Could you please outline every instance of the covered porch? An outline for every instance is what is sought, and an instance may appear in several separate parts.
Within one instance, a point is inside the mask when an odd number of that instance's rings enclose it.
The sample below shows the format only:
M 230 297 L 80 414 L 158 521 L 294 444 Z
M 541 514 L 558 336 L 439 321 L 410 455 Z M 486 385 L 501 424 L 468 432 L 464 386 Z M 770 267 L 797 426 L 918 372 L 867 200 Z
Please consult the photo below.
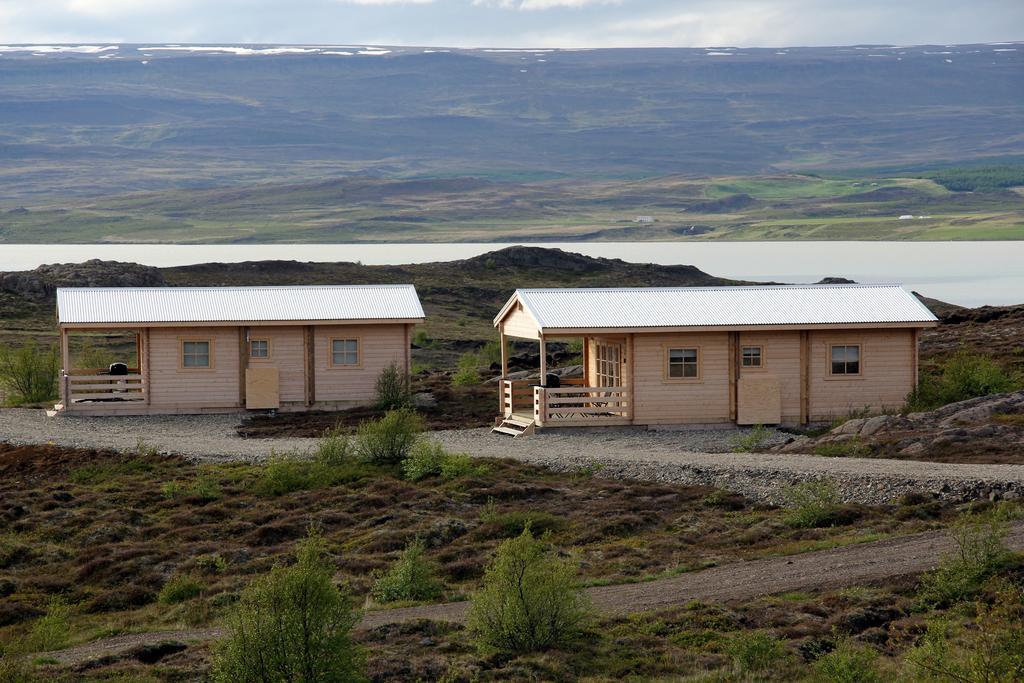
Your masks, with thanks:
M 534 337 L 509 333 L 502 324 L 498 326 L 502 353 L 497 427 L 519 432 L 548 427 L 613 426 L 632 424 L 633 419 L 632 384 L 632 335 L 613 336 L 589 335 L 549 337 L 539 333 Z M 564 377 L 549 368 L 548 341 L 582 341 L 582 377 Z M 514 379 L 509 377 L 509 339 L 529 340 L 538 343 L 539 362 L 536 378 Z
M 59 377 L 60 402 L 55 408 L 68 412 L 88 413 L 101 406 L 104 413 L 137 410 L 138 406 L 149 402 L 149 386 L 146 348 L 148 335 L 147 328 L 99 328 L 62 326 L 60 330 L 60 347 L 61 367 Z

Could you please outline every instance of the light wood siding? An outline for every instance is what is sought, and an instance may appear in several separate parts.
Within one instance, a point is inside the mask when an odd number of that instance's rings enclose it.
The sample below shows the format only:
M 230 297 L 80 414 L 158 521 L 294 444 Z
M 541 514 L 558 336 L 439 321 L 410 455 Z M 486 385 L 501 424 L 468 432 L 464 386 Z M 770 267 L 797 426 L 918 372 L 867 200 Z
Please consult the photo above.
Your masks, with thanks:
M 781 406 L 781 418 L 784 423 L 800 423 L 800 331 L 786 331 L 782 332 L 741 332 L 739 336 L 740 354 L 743 346 L 760 346 L 762 350 L 762 368 L 743 368 L 741 362 L 739 369 L 740 377 L 758 377 L 767 376 L 776 378 L 779 383 Z
M 502 323 L 506 335 L 520 338 L 533 339 L 538 339 L 539 335 L 536 324 L 527 312 L 517 307 L 513 307 L 511 311 L 507 314 Z
M 395 362 L 402 369 L 406 355 L 406 330 L 404 324 L 378 324 L 371 325 L 316 326 L 314 333 L 315 363 L 315 396 L 317 402 L 348 402 L 359 404 L 371 402 L 374 397 L 375 382 L 382 369 Z M 353 367 L 331 366 L 330 342 L 332 338 L 339 339 L 359 339 L 359 365 Z
M 280 402 L 305 402 L 304 349 L 303 327 L 251 327 L 249 331 L 249 339 L 267 339 L 270 343 L 270 356 L 266 358 L 257 358 L 249 357 L 248 362 L 251 368 L 276 367 L 279 371 L 279 382 Z
M 874 411 L 901 406 L 913 386 L 915 350 L 913 329 L 865 330 L 847 330 L 811 331 L 810 346 L 809 412 L 812 421 L 826 420 L 865 408 Z M 830 376 L 830 347 L 837 344 L 842 345 L 857 344 L 861 346 L 861 374 L 852 377 Z
M 634 340 L 635 403 L 634 420 L 637 424 L 729 423 L 728 350 L 728 334 L 724 332 L 708 333 L 636 334 Z M 665 380 L 666 348 L 699 348 L 700 380 Z
M 165 408 L 170 411 L 185 412 L 191 409 L 228 408 L 238 406 L 239 396 L 239 351 L 237 327 L 182 327 L 178 328 L 152 328 L 149 333 L 150 352 L 149 357 L 149 370 L 151 405 L 155 408 Z M 183 338 L 193 340 L 210 340 L 213 369 L 182 368 L 180 342 Z

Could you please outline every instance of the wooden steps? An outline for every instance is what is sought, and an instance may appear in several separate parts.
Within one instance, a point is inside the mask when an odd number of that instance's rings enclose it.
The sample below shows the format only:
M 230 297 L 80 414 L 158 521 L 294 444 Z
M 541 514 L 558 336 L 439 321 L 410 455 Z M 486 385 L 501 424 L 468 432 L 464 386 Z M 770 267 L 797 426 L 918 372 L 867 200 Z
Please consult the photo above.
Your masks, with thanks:
M 492 428 L 492 432 L 508 435 L 514 438 L 533 434 L 535 430 L 534 420 L 516 415 L 512 415 L 496 420 L 496 426 Z

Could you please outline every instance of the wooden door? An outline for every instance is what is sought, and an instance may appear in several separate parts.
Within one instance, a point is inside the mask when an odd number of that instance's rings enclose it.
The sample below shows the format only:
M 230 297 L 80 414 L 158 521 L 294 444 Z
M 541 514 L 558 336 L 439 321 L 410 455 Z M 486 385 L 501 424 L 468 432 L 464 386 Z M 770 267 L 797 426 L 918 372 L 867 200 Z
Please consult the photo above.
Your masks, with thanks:
M 616 387 L 621 386 L 622 379 L 623 345 L 619 343 L 596 342 L 595 347 L 595 386 L 602 387 Z

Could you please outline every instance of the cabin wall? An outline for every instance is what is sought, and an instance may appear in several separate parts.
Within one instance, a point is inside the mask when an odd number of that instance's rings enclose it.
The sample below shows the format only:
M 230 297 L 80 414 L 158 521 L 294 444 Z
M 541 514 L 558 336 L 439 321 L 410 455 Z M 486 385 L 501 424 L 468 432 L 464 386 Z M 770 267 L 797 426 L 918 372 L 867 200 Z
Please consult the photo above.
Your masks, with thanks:
M 664 424 L 729 423 L 729 381 L 728 332 L 701 333 L 636 334 L 634 338 L 634 423 L 651 425 Z M 697 347 L 699 351 L 700 377 L 696 379 L 677 380 L 667 378 L 666 350 L 672 347 Z
M 279 370 L 279 398 L 282 403 L 305 403 L 305 363 L 304 330 L 302 326 L 280 327 L 249 327 L 249 339 L 268 339 L 270 355 L 268 358 L 248 358 L 248 366 L 253 368 L 262 367 L 273 367 Z
M 914 388 L 915 337 L 912 329 L 894 329 L 856 330 L 823 330 L 810 332 L 809 412 L 811 421 L 823 421 L 865 409 L 875 411 L 902 406 L 908 393 Z M 861 375 L 853 377 L 830 376 L 830 352 L 833 344 L 861 344 Z
M 364 325 L 316 326 L 314 332 L 315 376 L 315 402 L 339 402 L 354 405 L 368 403 L 374 399 L 375 382 L 381 371 L 392 363 L 397 363 L 400 369 L 405 369 L 407 342 L 405 324 L 374 324 Z M 360 342 L 360 364 L 355 367 L 335 367 L 330 364 L 330 345 L 333 338 L 357 338 Z
M 745 368 L 738 362 L 739 377 L 772 377 L 778 380 L 779 387 L 782 423 L 799 423 L 801 415 L 800 396 L 800 331 L 795 331 L 759 332 L 740 332 L 738 354 L 744 346 L 760 346 L 762 350 L 762 368 Z
M 199 409 L 233 408 L 239 406 L 239 340 L 237 327 L 164 327 L 149 329 L 149 378 L 150 404 L 152 408 L 175 412 Z M 213 368 L 182 368 L 180 343 L 182 339 L 212 341 Z

